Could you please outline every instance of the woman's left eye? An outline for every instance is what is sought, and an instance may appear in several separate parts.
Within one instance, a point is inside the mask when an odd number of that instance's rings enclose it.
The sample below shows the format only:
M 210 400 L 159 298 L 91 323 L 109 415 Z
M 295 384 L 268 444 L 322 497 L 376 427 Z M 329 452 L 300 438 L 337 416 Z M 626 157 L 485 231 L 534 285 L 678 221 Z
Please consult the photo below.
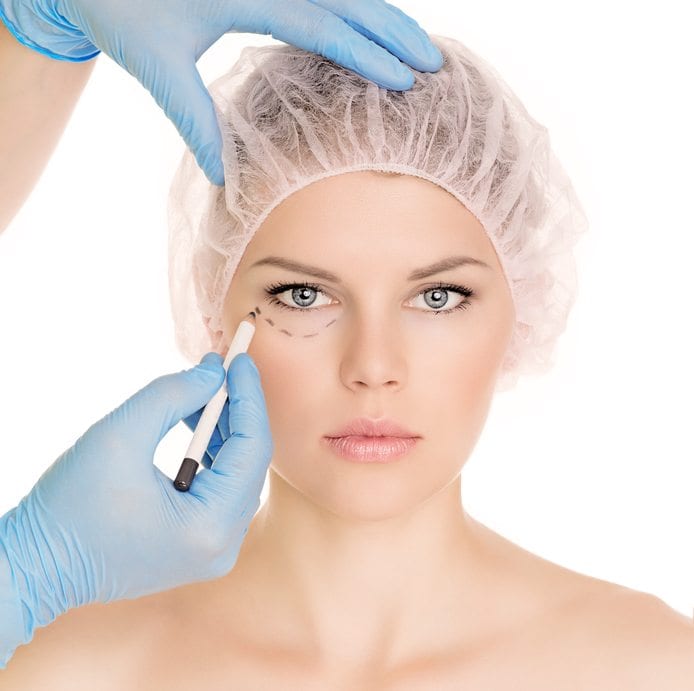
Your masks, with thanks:
M 326 293 L 319 285 L 304 283 L 278 283 L 266 287 L 265 291 L 268 296 L 268 302 L 284 308 L 296 311 L 310 311 L 317 308 L 311 307 L 316 298 L 312 298 L 312 293 Z M 425 289 L 416 295 L 417 297 L 431 295 L 431 300 L 425 299 L 425 304 L 438 309 L 430 310 L 424 310 L 436 315 L 447 314 L 459 309 L 466 309 L 470 304 L 470 298 L 475 297 L 475 292 L 465 286 L 441 283 Z M 463 298 L 456 306 L 446 309 L 439 309 L 448 303 L 449 299 L 446 294 L 453 291 Z M 299 306 L 290 305 L 275 297 L 291 290 L 291 299 L 298 302 Z
M 449 299 L 446 294 L 453 291 L 463 298 L 456 306 L 443 310 L 437 309 L 432 314 L 444 314 L 452 312 L 459 309 L 466 309 L 470 304 L 470 298 L 474 296 L 474 291 L 464 286 L 453 285 L 449 284 L 440 284 L 434 287 L 426 289 L 419 293 L 417 297 L 431 295 L 431 305 L 425 296 L 425 303 L 434 307 L 441 307 L 447 304 Z

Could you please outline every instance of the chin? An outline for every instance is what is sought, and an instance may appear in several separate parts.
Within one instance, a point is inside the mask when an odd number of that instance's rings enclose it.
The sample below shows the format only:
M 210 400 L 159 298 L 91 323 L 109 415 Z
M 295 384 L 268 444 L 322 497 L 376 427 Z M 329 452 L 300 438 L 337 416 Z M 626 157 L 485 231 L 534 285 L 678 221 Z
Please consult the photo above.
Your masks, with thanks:
M 360 521 L 372 523 L 402 516 L 412 512 L 439 492 L 460 474 L 459 462 L 455 468 L 441 465 L 434 467 L 422 461 L 421 457 L 402 458 L 393 463 L 353 463 L 326 457 L 324 452 L 318 454 L 311 463 L 305 460 L 299 467 L 295 462 L 284 464 L 280 458 L 273 462 L 272 468 L 286 485 L 307 501 L 326 513 L 346 521 L 356 522 Z

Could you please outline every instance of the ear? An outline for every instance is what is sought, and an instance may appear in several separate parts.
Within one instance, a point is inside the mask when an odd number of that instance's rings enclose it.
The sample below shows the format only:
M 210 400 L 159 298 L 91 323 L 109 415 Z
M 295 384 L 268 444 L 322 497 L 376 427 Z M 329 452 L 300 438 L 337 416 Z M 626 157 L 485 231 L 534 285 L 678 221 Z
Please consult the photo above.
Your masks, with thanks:
M 228 349 L 228 345 L 225 345 L 225 334 L 223 330 L 212 330 L 209 323 L 211 318 L 205 317 L 203 320 L 205 325 L 209 346 L 208 351 L 213 351 L 219 353 L 223 357 Z

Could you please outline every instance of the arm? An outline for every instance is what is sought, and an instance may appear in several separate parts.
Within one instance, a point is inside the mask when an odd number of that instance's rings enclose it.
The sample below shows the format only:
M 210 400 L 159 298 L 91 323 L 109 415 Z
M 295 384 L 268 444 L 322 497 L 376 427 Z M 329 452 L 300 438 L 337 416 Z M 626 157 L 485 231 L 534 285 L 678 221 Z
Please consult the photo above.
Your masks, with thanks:
M 0 0 L 8 23 L 30 45 L 39 47 L 48 54 L 88 63 L 101 50 L 145 86 L 185 140 L 211 183 L 223 187 L 222 140 L 213 101 L 197 68 L 197 60 L 222 36 L 231 32 L 263 34 L 319 54 L 389 89 L 411 89 L 415 79 L 402 60 L 421 71 L 438 71 L 443 65 L 443 55 L 413 18 L 389 3 L 346 0 L 321 0 L 289 3 L 283 0 L 169 0 L 165 2 L 141 2 L 137 0 Z M 51 137 L 45 135 L 42 148 L 50 152 L 87 77 L 89 67 L 41 64 L 33 61 L 16 46 L 9 45 L 4 34 L 4 50 L 17 51 L 14 60 L 26 60 L 26 75 L 11 75 L 15 90 L 0 84 L 0 128 L 4 96 L 18 97 L 21 93 L 30 109 L 56 95 L 58 106 L 51 115 Z M 43 76 L 45 88 L 39 101 L 22 92 L 24 83 L 36 84 L 41 69 L 51 73 Z M 31 174 L 32 163 L 25 163 L 24 185 L 9 197 L 23 199 L 37 173 Z M 3 211 L 3 200 L 0 196 L 0 232 L 13 214 Z M 0 155 L 6 154 L 3 138 L 13 133 L 11 127 L 8 135 L 0 134 Z M 33 132 L 25 122 L 20 133 Z M 9 57 L 0 54 L 0 65 Z M 59 89 L 52 79 L 62 81 Z
M 70 62 L 52 59 L 21 44 L 0 20 L 0 63 L 2 67 L 0 81 L 0 233 L 6 228 L 22 205 L 39 178 L 63 131 L 96 61 Z
M 144 650 L 148 650 L 149 636 L 154 638 L 162 632 L 175 630 L 165 610 L 156 611 L 157 597 L 149 597 L 106 604 L 94 604 L 69 610 L 47 626 L 37 630 L 31 642 L 19 646 L 5 669 L 0 670 L 0 691 L 122 691 L 126 689 L 151 688 L 147 686 L 137 687 L 142 681 L 138 667 L 141 662 Z

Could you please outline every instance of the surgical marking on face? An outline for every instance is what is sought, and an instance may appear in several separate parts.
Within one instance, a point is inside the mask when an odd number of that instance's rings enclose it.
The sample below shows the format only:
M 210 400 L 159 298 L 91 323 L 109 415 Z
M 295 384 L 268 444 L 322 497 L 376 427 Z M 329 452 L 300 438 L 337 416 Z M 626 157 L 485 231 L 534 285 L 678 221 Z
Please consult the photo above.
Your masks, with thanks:
M 265 316 L 264 321 L 273 327 L 278 328 L 283 333 L 293 338 L 293 334 L 283 328 L 276 327 L 274 322 L 269 318 Z M 319 332 L 307 334 L 302 335 L 302 337 L 307 338 L 317 336 Z M 258 305 L 254 309 L 257 315 L 261 315 L 262 313 Z M 325 325 L 326 328 L 338 320 L 335 318 L 331 321 Z

